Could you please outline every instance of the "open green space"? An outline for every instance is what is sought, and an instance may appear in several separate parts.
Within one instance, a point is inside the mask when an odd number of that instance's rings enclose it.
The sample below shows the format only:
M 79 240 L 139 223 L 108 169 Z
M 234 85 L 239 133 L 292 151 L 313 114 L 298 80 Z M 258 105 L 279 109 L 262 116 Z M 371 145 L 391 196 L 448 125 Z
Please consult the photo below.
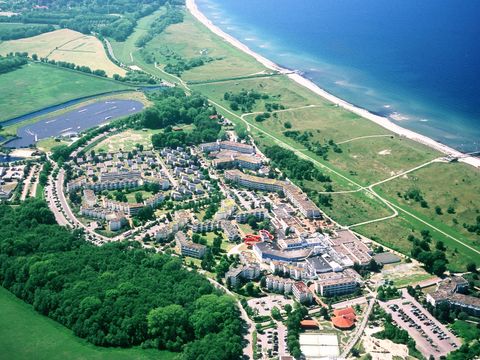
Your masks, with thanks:
M 141 190 L 137 190 L 139 191 L 134 191 L 127 194 L 126 193 L 126 197 L 129 203 L 137 203 L 136 198 L 136 193 L 140 193 L 142 196 L 144 200 L 145 200 L 153 196 L 153 193 L 149 191 Z
M 20 69 L 4 74 L 0 78 L 0 107 L 2 110 L 0 113 L 0 121 L 5 120 L 47 107 L 58 104 L 77 98 L 87 96 L 118 90 L 129 89 L 129 87 L 109 80 L 87 75 L 81 73 L 46 65 L 35 63 L 30 63 Z
M 52 320 L 39 314 L 29 305 L 20 300 L 0 286 L 0 307 L 1 311 L 0 322 L 0 340 L 1 358 L 12 360 L 34 359 L 39 360 L 69 359 L 74 360 L 131 359 L 145 360 L 150 359 L 169 360 L 175 358 L 178 354 L 165 351 L 145 350 L 139 348 L 125 349 L 97 347 L 75 336 L 72 331 Z
M 221 249 L 225 252 L 227 252 L 237 244 L 235 244 L 231 242 L 229 242 L 224 233 L 223 232 L 221 233 L 222 239 Z M 216 236 L 218 235 L 213 232 L 207 232 L 205 236 L 207 243 L 208 246 L 213 246 L 213 241 Z
M 422 281 L 424 281 L 432 278 L 432 275 L 427 273 L 416 273 L 414 274 L 398 278 L 393 280 L 393 285 L 398 288 L 406 287 L 406 286 L 410 285 L 414 285 Z
M 420 238 L 420 232 L 425 229 L 429 229 L 433 239 L 432 245 L 433 249 L 436 241 L 443 241 L 447 249 L 446 256 L 449 261 L 448 268 L 453 271 L 460 272 L 465 271 L 466 265 L 470 262 L 478 261 L 478 255 L 469 249 L 411 217 L 401 214 L 399 216 L 383 221 L 360 226 L 352 228 L 357 232 L 386 246 L 409 256 L 413 246 L 413 244 L 407 239 L 410 234 Z
M 471 240 L 473 245 L 480 247 L 480 236 L 473 232 L 469 232 L 463 225 L 464 223 L 468 225 L 476 223 L 476 219 L 480 214 L 480 171 L 473 170 L 471 166 L 460 163 L 434 163 L 428 166 L 389 182 L 383 184 L 378 187 L 383 192 L 394 198 L 400 204 L 411 208 L 433 221 L 439 222 L 455 230 Z M 422 207 L 420 202 L 410 199 L 405 199 L 404 194 L 413 189 L 418 190 L 427 203 L 428 207 Z M 440 207 L 441 213 L 437 213 L 436 207 Z
M 102 141 L 92 148 L 98 153 L 103 152 L 107 152 L 130 151 L 134 149 L 139 145 L 143 146 L 145 150 L 152 148 L 151 136 L 154 134 L 159 132 L 159 130 L 152 130 L 148 129 L 142 130 L 136 130 L 130 129 L 125 131 L 111 136 Z
M 157 62 L 161 64 L 166 64 L 166 59 L 163 53 L 172 51 L 186 59 L 197 57 L 203 54 L 215 59 L 215 60 L 202 66 L 194 68 L 183 73 L 182 78 L 187 81 L 207 80 L 251 75 L 266 70 L 263 66 L 247 55 L 223 41 L 198 22 L 188 13 L 186 13 L 184 22 L 170 26 L 163 32 L 150 41 L 145 48 L 146 52 L 153 54 Z
M 165 8 L 163 7 L 149 15 L 142 18 L 138 21 L 133 33 L 124 41 L 117 41 L 113 39 L 109 39 L 114 53 L 116 58 L 121 62 L 127 65 L 133 65 L 131 54 L 136 53 L 139 49 L 135 44 L 138 39 L 147 33 L 152 22 L 160 16 L 165 12 Z
M 480 337 L 480 328 L 478 328 L 476 323 L 468 322 L 460 320 L 456 320 L 451 326 L 451 327 L 459 337 L 460 337 L 465 340 L 463 341 L 469 342 L 473 340 L 478 340 Z

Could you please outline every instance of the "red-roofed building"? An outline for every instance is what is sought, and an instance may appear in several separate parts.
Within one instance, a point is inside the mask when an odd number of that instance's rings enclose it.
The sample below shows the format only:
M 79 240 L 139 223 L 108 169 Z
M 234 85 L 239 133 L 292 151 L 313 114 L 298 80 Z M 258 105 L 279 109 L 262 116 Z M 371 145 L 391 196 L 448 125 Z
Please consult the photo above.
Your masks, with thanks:
M 339 329 L 345 330 L 350 329 L 355 325 L 356 317 L 356 315 L 354 309 L 350 307 L 346 307 L 348 308 L 334 310 L 334 317 L 332 318 L 332 322 L 335 327 Z
M 348 308 L 340 309 L 335 309 L 333 313 L 334 313 L 334 316 L 340 316 L 349 315 L 353 315 L 354 318 L 356 314 L 353 308 L 351 307 L 346 307 Z
M 355 325 L 354 321 L 345 317 L 335 317 L 333 318 L 332 319 L 332 324 L 337 328 L 343 330 L 347 330 L 353 328 L 354 324 Z
M 313 320 L 307 319 L 300 321 L 300 326 L 305 329 L 317 329 L 319 326 L 317 321 L 312 319 Z

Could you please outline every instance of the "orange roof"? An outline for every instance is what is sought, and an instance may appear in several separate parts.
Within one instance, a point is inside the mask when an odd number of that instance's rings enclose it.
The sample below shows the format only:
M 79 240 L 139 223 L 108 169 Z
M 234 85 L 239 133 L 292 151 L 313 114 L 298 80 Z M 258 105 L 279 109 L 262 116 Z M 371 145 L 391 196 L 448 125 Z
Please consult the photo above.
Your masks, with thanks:
M 348 307 L 343 309 L 338 309 L 334 310 L 334 316 L 338 316 L 351 315 L 355 316 L 356 315 L 354 310 L 352 307 Z
M 318 324 L 316 320 L 302 320 L 300 323 L 301 327 L 318 327 Z
M 332 320 L 333 325 L 337 328 L 342 329 L 349 329 L 353 327 L 354 325 L 354 320 L 348 318 L 343 316 L 338 316 L 340 317 L 333 317 Z

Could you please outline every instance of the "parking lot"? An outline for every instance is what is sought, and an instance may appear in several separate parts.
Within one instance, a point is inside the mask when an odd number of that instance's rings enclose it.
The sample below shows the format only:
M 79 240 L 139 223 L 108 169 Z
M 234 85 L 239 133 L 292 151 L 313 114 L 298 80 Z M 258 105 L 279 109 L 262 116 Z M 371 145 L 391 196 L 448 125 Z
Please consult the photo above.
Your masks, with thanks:
M 391 314 L 394 324 L 406 330 L 415 341 L 417 349 L 427 358 L 432 355 L 438 360 L 442 355 L 446 355 L 450 352 L 455 350 L 461 343 L 447 328 L 438 321 L 412 297 L 403 289 L 402 294 L 402 298 L 388 301 L 380 304 L 387 312 Z
M 286 344 L 287 332 L 286 326 L 281 322 L 274 320 L 277 327 L 264 330 L 264 333 L 257 333 L 257 344 L 254 345 L 259 347 L 259 354 L 261 351 L 263 359 L 269 359 L 273 357 L 285 356 L 289 355 Z M 283 308 L 287 303 L 293 306 L 294 300 L 286 299 L 281 295 L 273 295 L 258 299 L 252 299 L 248 301 L 250 308 L 258 310 L 258 316 L 271 316 L 271 309 L 275 306 L 283 312 Z
M 275 305 L 279 310 L 283 311 L 284 306 L 289 303 L 293 308 L 294 301 L 290 299 L 286 299 L 283 295 L 271 295 L 269 296 L 257 299 L 252 299 L 248 301 L 248 305 L 253 309 L 258 310 L 258 315 L 260 316 L 271 315 L 271 310 Z

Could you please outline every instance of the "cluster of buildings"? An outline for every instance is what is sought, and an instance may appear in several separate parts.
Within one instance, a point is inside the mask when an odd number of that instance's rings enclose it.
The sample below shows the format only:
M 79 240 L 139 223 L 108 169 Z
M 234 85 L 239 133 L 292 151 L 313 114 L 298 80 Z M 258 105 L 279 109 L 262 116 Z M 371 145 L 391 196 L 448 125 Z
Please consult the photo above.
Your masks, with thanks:
M 426 299 L 432 306 L 437 307 L 438 305 L 446 303 L 453 309 L 457 309 L 473 316 L 480 317 L 480 299 L 476 297 L 466 294 L 468 292 L 469 284 L 463 277 L 455 276 L 446 279 L 438 284 L 435 292 L 427 294 Z
M 206 249 L 205 245 L 195 243 L 189 240 L 186 235 L 183 231 L 178 231 L 175 235 L 175 241 L 177 249 L 182 256 L 187 256 L 195 258 L 201 258 L 205 255 Z
M 206 196 L 212 189 L 210 182 L 206 180 L 199 163 L 197 157 L 192 149 L 185 149 L 179 146 L 175 149 L 163 148 L 160 153 L 171 178 L 173 183 L 173 189 L 170 195 L 173 200 L 178 201 Z
M 24 174 L 25 165 L 11 165 L 13 166 L 0 167 L 0 200 L 6 200 L 10 199 L 13 193 L 19 182 L 24 179 L 25 175 Z
M 127 153 L 120 152 L 96 155 L 92 154 L 75 158 L 73 166 L 73 180 L 68 182 L 66 188 L 69 193 L 83 190 L 83 199 L 80 212 L 83 216 L 108 222 L 109 230 L 117 230 L 127 223 L 125 216 L 136 216 L 143 207 L 156 208 L 168 198 L 177 201 L 205 196 L 211 189 L 211 184 L 204 176 L 198 165 L 198 161 L 192 150 L 186 150 L 180 147 L 175 149 L 163 149 L 160 154 L 150 151 Z M 131 190 L 147 185 L 154 185 L 158 192 L 140 202 L 112 200 L 111 196 L 104 196 L 104 191 L 120 190 L 124 189 Z M 170 229 L 162 229 L 157 237 L 167 236 L 172 232 L 178 231 L 175 225 L 169 225 Z
M 320 218 L 321 214 L 319 208 L 296 186 L 288 181 L 284 181 L 251 175 L 244 173 L 237 169 L 232 170 L 227 170 L 225 173 L 225 179 L 230 181 L 235 184 L 251 189 L 265 191 L 283 193 L 288 200 L 307 218 L 311 219 Z

